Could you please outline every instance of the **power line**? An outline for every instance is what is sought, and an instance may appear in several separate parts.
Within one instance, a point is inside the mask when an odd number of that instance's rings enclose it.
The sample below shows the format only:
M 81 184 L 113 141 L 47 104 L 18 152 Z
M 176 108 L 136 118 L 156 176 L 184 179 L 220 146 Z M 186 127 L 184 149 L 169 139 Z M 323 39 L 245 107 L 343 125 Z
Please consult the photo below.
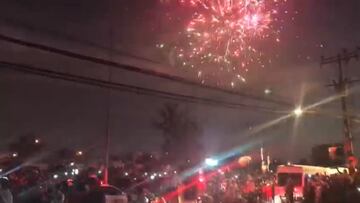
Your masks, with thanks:
M 0 68 L 10 69 L 22 72 L 46 77 L 55 79 L 59 79 L 67 81 L 95 86 L 103 88 L 109 88 L 117 90 L 122 91 L 144 95 L 156 96 L 161 98 L 187 102 L 192 103 L 201 103 L 201 102 L 212 105 L 223 105 L 223 107 L 232 108 L 240 107 L 243 108 L 260 109 L 264 110 L 271 111 L 271 109 L 266 107 L 251 105 L 240 103 L 233 103 L 219 100 L 215 100 L 206 98 L 184 95 L 173 93 L 152 89 L 134 86 L 124 84 L 120 83 L 110 82 L 102 80 L 86 77 L 65 73 L 58 72 L 45 69 L 38 68 L 31 66 L 21 64 L 11 63 L 0 61 L 0 64 L 5 65 Z
M 75 37 L 66 33 L 60 32 L 47 28 L 31 25 L 22 21 L 17 20 L 10 18 L 4 17 L 0 17 L 0 20 L 11 25 L 15 25 L 16 26 L 31 32 L 36 32 L 40 34 L 45 34 L 51 37 L 56 37 L 52 39 L 60 39 L 68 41 L 77 43 L 82 45 L 89 46 L 102 49 L 103 50 L 113 53 L 121 57 L 129 57 L 133 59 L 139 60 L 156 65 L 163 65 L 158 61 L 141 56 L 121 50 L 113 48 L 110 48 L 106 46 L 96 43 L 92 41 L 81 38 Z M 288 100 L 272 93 L 272 98 L 278 98 L 277 101 L 286 101 Z M 233 91 L 236 93 L 240 93 L 241 92 Z M 243 95 L 237 95 L 240 96 L 245 96 Z M 204 85 L 201 86 L 204 88 Z M 219 88 L 223 90 L 225 89 Z M 248 94 L 246 95 L 250 95 L 252 94 Z M 253 95 L 251 96 L 255 96 L 257 95 Z M 288 105 L 291 105 L 288 103 L 287 101 Z
M 31 42 L 23 40 L 0 34 L 0 40 L 9 42 L 23 46 L 38 49 L 44 51 L 77 59 L 92 62 L 98 64 L 114 67 L 116 68 L 143 74 L 168 80 L 185 84 L 213 90 L 225 93 L 249 98 L 254 100 L 272 103 L 274 104 L 286 106 L 293 106 L 287 102 L 283 101 L 275 100 L 254 95 L 242 93 L 236 91 L 228 90 L 214 86 L 204 85 L 198 83 L 178 76 L 175 76 L 153 70 L 145 69 L 133 66 L 121 64 L 113 61 L 111 61 L 101 58 L 85 55 L 62 49 L 41 44 Z
M 41 28 L 20 21 L 5 17 L 0 17 L 0 21 L 2 21 L 5 23 L 11 24 L 12 26 L 21 27 L 21 29 L 24 29 L 31 32 L 35 32 L 34 31 L 38 33 L 47 35 L 59 39 L 59 38 L 65 40 L 77 43 L 84 45 L 93 47 L 101 49 L 107 51 L 115 53 L 120 56 L 125 56 L 144 61 L 160 65 L 158 61 L 152 60 L 151 59 L 139 56 L 132 53 L 126 52 L 118 49 L 110 48 L 106 46 L 87 40 L 83 38 L 78 38 L 68 34 L 55 31 L 48 28 L 40 27 Z
M 172 100 L 190 103 L 211 105 L 214 106 L 218 106 L 226 108 L 239 109 L 248 109 L 265 112 L 274 113 L 283 113 L 286 111 L 277 111 L 271 108 L 266 107 L 262 106 L 252 105 L 241 103 L 236 103 L 202 97 L 191 96 L 147 88 L 135 86 L 130 85 L 116 82 L 100 80 L 98 79 L 87 77 L 66 73 L 59 72 L 50 70 L 27 65 L 14 63 L 10 63 L 5 61 L 0 61 L 0 68 L 4 69 L 8 69 L 29 74 L 50 78 L 82 84 L 104 88 L 108 88 L 119 91 L 133 93 L 143 95 L 152 96 Z

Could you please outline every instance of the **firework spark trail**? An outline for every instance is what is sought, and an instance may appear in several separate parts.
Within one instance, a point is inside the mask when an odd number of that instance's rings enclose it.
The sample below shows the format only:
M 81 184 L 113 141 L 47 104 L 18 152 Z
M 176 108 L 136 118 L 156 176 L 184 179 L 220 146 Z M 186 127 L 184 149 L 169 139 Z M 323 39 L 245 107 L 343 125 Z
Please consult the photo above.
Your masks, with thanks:
M 179 0 L 181 5 L 190 7 L 194 10 L 191 20 L 187 24 L 185 30 L 181 35 L 185 35 L 185 40 L 179 40 L 179 43 L 174 47 L 178 63 L 185 67 L 189 67 L 197 70 L 197 74 L 200 79 L 204 80 L 209 76 L 215 76 L 220 73 L 232 76 L 231 82 L 226 83 L 232 85 L 238 82 L 245 82 L 245 75 L 249 68 L 255 64 L 259 67 L 265 67 L 264 53 L 256 48 L 259 43 L 266 40 L 280 41 L 278 36 L 280 32 L 273 24 L 278 20 L 279 6 L 288 0 Z M 216 67 L 215 71 L 208 66 Z

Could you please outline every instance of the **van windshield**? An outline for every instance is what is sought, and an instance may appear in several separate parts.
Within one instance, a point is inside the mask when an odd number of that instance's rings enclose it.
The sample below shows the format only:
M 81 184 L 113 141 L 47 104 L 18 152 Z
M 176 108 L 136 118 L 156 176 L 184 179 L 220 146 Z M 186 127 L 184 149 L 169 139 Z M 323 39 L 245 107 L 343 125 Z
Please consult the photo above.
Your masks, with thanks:
M 278 186 L 286 186 L 286 185 L 290 179 L 294 185 L 295 186 L 301 186 L 302 180 L 302 174 L 300 173 L 278 173 Z

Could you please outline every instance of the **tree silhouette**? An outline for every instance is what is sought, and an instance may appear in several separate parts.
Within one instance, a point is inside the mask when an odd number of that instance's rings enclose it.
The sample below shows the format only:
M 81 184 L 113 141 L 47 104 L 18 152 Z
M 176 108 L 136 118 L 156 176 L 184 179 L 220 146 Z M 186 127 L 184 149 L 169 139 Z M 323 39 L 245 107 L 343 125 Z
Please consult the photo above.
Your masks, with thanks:
M 172 103 L 166 103 L 158 112 L 159 117 L 154 123 L 155 128 L 161 131 L 164 141 L 162 149 L 164 153 L 168 156 L 168 160 L 177 161 L 191 160 L 192 161 L 198 161 L 202 155 L 203 151 L 199 139 L 202 135 L 202 130 L 199 126 L 197 122 L 192 119 L 188 111 L 181 109 L 178 104 Z

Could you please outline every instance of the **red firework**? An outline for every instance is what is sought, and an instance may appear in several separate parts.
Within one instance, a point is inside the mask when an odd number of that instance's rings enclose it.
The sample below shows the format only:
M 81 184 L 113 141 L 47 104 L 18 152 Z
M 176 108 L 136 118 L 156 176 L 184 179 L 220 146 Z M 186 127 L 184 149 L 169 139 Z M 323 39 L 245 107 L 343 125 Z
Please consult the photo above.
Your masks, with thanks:
M 256 45 L 259 41 L 269 39 L 279 42 L 278 31 L 272 27 L 274 16 L 278 14 L 278 10 L 279 0 L 180 0 L 181 5 L 193 7 L 195 11 L 183 34 L 185 34 L 185 40 L 180 41 L 175 48 L 176 55 L 182 66 L 189 67 L 197 69 L 198 77 L 203 80 L 210 75 L 217 75 L 216 71 L 207 71 L 211 65 L 221 72 L 226 72 L 234 77 L 227 84 L 234 86 L 237 81 L 245 82 L 244 74 L 248 71 L 248 65 L 257 64 L 264 68 L 263 58 L 263 54 L 261 50 L 256 49 Z

